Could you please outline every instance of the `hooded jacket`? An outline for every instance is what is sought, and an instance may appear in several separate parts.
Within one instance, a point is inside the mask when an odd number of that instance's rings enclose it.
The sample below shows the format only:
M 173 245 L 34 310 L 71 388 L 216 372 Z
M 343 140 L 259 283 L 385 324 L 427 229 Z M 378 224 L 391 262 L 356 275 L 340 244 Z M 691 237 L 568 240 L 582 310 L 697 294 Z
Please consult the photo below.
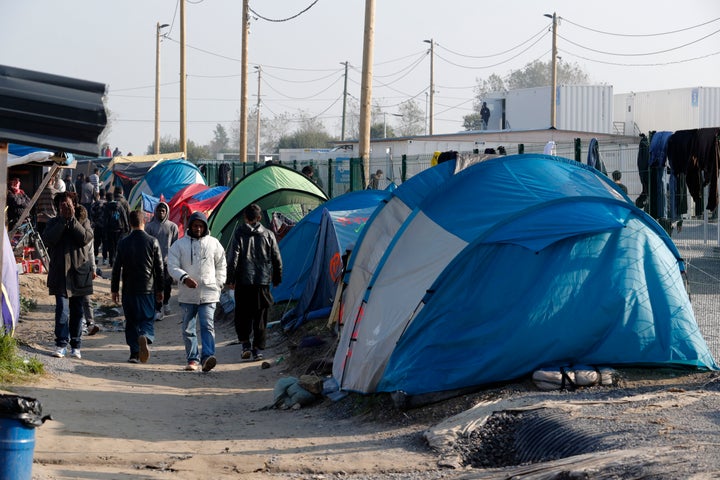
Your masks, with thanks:
M 168 259 L 168 254 L 170 246 L 178 239 L 178 228 L 176 224 L 168 219 L 170 210 L 168 204 L 164 202 L 159 202 L 155 209 L 153 219 L 145 225 L 145 231 L 150 235 L 157 239 L 161 249 L 163 260 L 167 265 Z M 165 207 L 167 214 L 164 219 L 160 220 L 158 211 L 161 206 Z
M 42 237 L 44 242 L 48 249 L 50 262 L 47 283 L 50 295 L 61 295 L 70 297 L 88 295 L 93 293 L 93 248 L 93 230 L 88 217 L 87 210 L 79 204 L 75 209 L 75 215 L 68 220 L 59 215 L 51 219 L 47 224 Z
M 206 216 L 201 212 L 195 212 L 188 218 L 188 227 L 194 220 L 199 220 L 205 225 L 200 237 L 194 238 L 189 227 L 185 235 L 170 246 L 168 257 L 168 270 L 170 274 L 178 283 L 178 302 L 192 304 L 215 303 L 219 301 L 221 291 L 226 279 L 226 265 L 225 252 L 219 241 L 210 235 Z M 189 277 L 199 283 L 196 288 L 188 288 L 183 282 Z
M 236 229 L 229 252 L 227 276 L 230 282 L 240 285 L 278 285 L 282 278 L 282 263 L 281 256 L 276 239 L 273 233 L 265 228 L 259 223 L 253 227 L 244 223 Z

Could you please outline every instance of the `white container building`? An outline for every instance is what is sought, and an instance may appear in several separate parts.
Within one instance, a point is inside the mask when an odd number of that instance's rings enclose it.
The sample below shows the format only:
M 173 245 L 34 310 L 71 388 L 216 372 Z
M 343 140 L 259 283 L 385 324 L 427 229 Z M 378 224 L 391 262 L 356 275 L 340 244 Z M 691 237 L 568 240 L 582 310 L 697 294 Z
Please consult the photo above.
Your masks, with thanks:
M 562 85 L 557 87 L 556 104 L 556 129 L 610 134 L 613 133 L 613 87 L 609 85 Z M 520 89 L 508 91 L 505 95 L 504 118 L 504 129 L 516 131 L 521 130 L 533 130 L 551 127 L 551 87 L 543 87 Z M 493 106 L 497 105 L 498 101 L 492 101 Z
M 720 87 L 690 87 L 686 88 L 641 92 L 634 92 L 615 95 L 614 101 L 615 123 L 622 126 L 624 134 L 631 135 L 652 130 L 657 131 L 672 131 L 720 126 Z

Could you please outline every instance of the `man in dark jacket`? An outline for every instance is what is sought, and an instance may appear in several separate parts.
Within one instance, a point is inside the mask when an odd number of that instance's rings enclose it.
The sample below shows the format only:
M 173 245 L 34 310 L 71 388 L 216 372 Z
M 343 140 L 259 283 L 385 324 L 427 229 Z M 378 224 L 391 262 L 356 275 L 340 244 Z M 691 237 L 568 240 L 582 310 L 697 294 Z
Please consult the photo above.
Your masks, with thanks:
M 50 262 L 47 282 L 50 294 L 56 297 L 55 320 L 55 349 L 53 356 L 62 358 L 67 354 L 67 345 L 71 347 L 70 357 L 81 359 L 81 339 L 83 323 L 83 298 L 93 293 L 93 280 L 95 276 L 92 259 L 92 248 L 93 232 L 86 209 L 77 203 L 77 195 L 72 192 L 62 192 L 53 197 L 54 205 L 59 214 L 48 222 L 43 233 L 43 240 L 49 251 Z
M 162 300 L 163 282 L 163 262 L 158 241 L 144 231 L 145 220 L 143 211 L 134 210 L 130 214 L 131 233 L 119 242 L 117 254 L 113 266 L 111 281 L 112 300 L 118 304 L 120 300 L 120 281 L 122 276 L 122 304 L 126 321 L 125 332 L 126 342 L 130 349 L 129 363 L 147 362 L 150 356 L 148 345 L 154 342 L 155 300 Z
M 262 212 L 258 204 L 251 204 L 243 211 L 245 223 L 237 229 L 230 247 L 227 264 L 228 268 L 227 279 L 229 288 L 235 288 L 235 327 L 238 338 L 243 348 L 242 359 L 263 359 L 262 351 L 266 345 L 266 332 L 269 310 L 273 303 L 270 287 L 271 282 L 275 287 L 282 282 L 282 262 L 280 252 L 274 234 L 262 226 L 260 222 Z
M 178 227 L 175 223 L 168 219 L 169 211 L 169 205 L 161 200 L 155 208 L 153 219 L 144 227 L 146 232 L 157 239 L 160 246 L 164 264 L 164 281 L 163 300 L 156 303 L 155 307 L 156 315 L 156 320 L 162 320 L 163 315 L 169 315 L 171 312 L 169 305 L 172 287 L 172 278 L 168 271 L 168 252 L 170 247 L 178 238 L 179 234 Z

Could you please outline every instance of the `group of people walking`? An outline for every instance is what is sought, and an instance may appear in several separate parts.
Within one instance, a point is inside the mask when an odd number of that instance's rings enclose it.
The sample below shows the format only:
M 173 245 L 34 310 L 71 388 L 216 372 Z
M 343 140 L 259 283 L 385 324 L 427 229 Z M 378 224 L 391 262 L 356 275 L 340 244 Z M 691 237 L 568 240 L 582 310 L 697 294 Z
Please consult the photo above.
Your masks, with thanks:
M 93 281 L 96 277 L 101 244 L 103 262 L 112 265 L 111 292 L 113 302 L 122 304 L 125 320 L 125 339 L 130 351 L 128 363 L 147 363 L 151 357 L 150 347 L 155 341 L 155 323 L 171 313 L 169 303 L 173 282 L 177 282 L 177 296 L 182 316 L 182 334 L 185 350 L 185 370 L 208 372 L 216 366 L 214 315 L 223 288 L 235 289 L 235 330 L 242 348 L 241 359 L 262 359 L 266 343 L 266 329 L 273 300 L 269 287 L 280 284 L 282 277 L 282 260 L 274 234 L 261 224 L 262 210 L 254 203 L 242 211 L 245 222 L 237 229 L 227 253 L 218 240 L 210 235 L 207 219 L 203 213 L 195 212 L 189 217 L 185 234 L 180 240 L 178 226 L 169 220 L 169 206 L 162 201 L 156 206 L 152 220 L 146 224 L 146 214 L 140 210 L 131 210 L 121 194 L 107 192 L 103 203 L 100 191 L 94 191 L 94 202 L 84 206 L 75 192 L 56 192 L 52 199 L 57 215 L 48 221 L 42 234 L 50 255 L 48 278 L 49 293 L 55 296 L 55 349 L 52 356 L 82 359 L 83 308 L 93 293 Z

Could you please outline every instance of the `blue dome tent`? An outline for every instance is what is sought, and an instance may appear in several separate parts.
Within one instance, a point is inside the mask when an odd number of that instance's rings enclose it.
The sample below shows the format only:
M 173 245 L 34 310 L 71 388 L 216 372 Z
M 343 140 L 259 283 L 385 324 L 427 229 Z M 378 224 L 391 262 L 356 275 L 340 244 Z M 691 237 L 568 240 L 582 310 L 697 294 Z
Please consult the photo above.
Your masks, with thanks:
M 699 331 L 681 275 L 685 265 L 668 235 L 653 219 L 630 203 L 625 195 L 603 174 L 580 163 L 546 155 L 517 155 L 491 159 L 468 167 L 444 181 L 414 207 L 393 236 L 374 269 L 355 318 L 344 324 L 332 371 L 341 389 L 360 392 L 401 391 L 413 395 L 458 389 L 514 379 L 540 368 L 580 364 L 618 366 L 643 365 L 718 369 Z

